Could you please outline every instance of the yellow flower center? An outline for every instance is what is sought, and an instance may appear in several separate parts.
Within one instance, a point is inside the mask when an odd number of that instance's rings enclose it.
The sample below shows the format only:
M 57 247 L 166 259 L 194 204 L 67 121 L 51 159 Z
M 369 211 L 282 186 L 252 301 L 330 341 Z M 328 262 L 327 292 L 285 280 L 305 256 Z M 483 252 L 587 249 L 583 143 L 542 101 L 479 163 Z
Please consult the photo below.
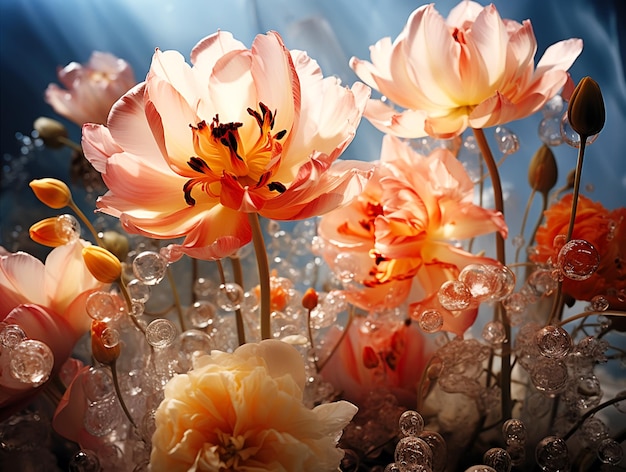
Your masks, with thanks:
M 244 143 L 239 132 L 244 123 L 238 122 L 221 123 L 217 114 L 209 125 L 203 120 L 195 126 L 191 125 L 195 150 L 198 156 L 192 156 L 187 163 L 190 168 L 201 175 L 186 182 L 183 189 L 187 204 L 193 206 L 196 202 L 191 193 L 194 187 L 200 185 L 203 191 L 213 197 L 218 197 L 221 189 L 220 180 L 225 174 L 238 181 L 242 187 L 248 187 L 256 190 L 263 189 L 269 192 L 276 191 L 282 194 L 286 189 L 284 185 L 271 179 L 280 162 L 282 146 L 279 142 L 286 135 L 287 129 L 272 134 L 276 112 L 272 113 L 266 105 L 259 103 L 259 110 L 247 109 L 248 114 L 255 118 L 260 131 L 258 138 L 251 143 Z

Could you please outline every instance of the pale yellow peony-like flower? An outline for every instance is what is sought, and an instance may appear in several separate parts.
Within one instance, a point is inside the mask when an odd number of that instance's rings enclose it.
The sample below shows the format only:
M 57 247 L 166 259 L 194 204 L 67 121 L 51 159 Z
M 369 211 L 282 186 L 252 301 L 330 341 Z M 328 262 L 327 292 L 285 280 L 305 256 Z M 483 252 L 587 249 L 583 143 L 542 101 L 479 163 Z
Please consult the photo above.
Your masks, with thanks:
M 343 429 L 358 410 L 350 403 L 343 401 L 320 405 L 311 410 L 303 405 L 303 390 L 305 383 L 305 372 L 302 357 L 294 347 L 277 340 L 266 340 L 256 344 L 245 344 L 232 353 L 215 351 L 196 360 L 193 370 L 170 380 L 165 389 L 165 397 L 155 414 L 156 430 L 152 438 L 151 471 L 313 471 L 318 472 L 338 470 L 343 453 L 336 445 Z

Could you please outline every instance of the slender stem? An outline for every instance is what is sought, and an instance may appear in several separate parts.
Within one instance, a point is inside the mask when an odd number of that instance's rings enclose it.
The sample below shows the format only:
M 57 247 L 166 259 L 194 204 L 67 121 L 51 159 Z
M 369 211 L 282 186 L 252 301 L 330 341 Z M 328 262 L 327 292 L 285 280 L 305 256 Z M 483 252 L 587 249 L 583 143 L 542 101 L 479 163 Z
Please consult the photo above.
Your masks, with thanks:
M 503 344 L 501 363 L 501 371 L 502 419 L 504 421 L 511 417 L 512 408 L 511 389 L 511 354 L 504 344 L 509 344 L 511 341 L 511 326 L 506 316 L 504 316 L 501 303 L 497 303 L 495 310 L 495 316 L 500 319 L 503 325 L 506 339 Z M 488 144 L 483 130 L 474 128 L 473 132 L 491 178 L 494 196 L 494 203 L 496 211 L 499 211 L 504 217 L 504 206 L 503 195 L 500 177 L 497 166 Z M 505 265 L 505 250 L 504 239 L 501 233 L 497 231 L 496 236 L 496 249 L 497 259 L 501 264 Z
M 78 153 L 83 154 L 83 150 L 81 146 L 79 144 L 68 138 L 63 136 L 59 136 L 58 138 L 57 136 L 57 141 L 61 143 L 75 151 L 80 152 Z
M 542 208 L 539 217 L 531 235 L 528 242 L 529 246 L 533 244 L 535 241 L 536 234 L 544 219 L 544 214 L 547 209 L 549 200 L 547 193 L 542 193 Z
M 92 234 L 96 242 L 99 246 L 103 246 L 103 240 L 99 237 L 98 233 L 93 226 L 89 220 L 86 216 L 75 203 L 72 199 L 67 206 L 74 211 L 81 220 L 87 227 Z
M 240 258 L 237 256 L 231 256 L 230 259 L 233 272 L 234 281 L 240 286 L 243 287 L 243 272 Z M 238 338 L 238 342 L 240 346 L 246 343 L 244 322 L 241 308 L 238 308 L 235 312 L 236 325 Z
M 258 214 L 256 213 L 248 213 L 248 218 L 252 231 L 252 238 L 254 246 L 259 276 L 260 292 L 260 319 L 261 339 L 267 339 L 271 338 L 271 328 L 270 291 L 270 277 L 269 264 L 263 236 Z
M 348 313 L 348 319 L 346 324 L 337 343 L 333 347 L 330 353 L 323 361 L 319 363 L 319 371 L 321 372 L 327 363 L 333 356 L 337 350 L 343 340 L 348 333 L 350 327 L 354 317 L 354 310 L 355 312 L 354 306 L 350 305 Z
M 195 291 L 193 287 L 195 283 L 198 279 L 198 260 L 195 258 L 191 258 L 191 278 L 192 282 L 191 287 L 191 300 L 192 304 L 196 302 L 197 300 L 197 296 Z
M 536 191 L 533 189 L 531 193 L 527 202 L 521 225 L 520 231 L 520 235 L 523 237 L 528 216 L 532 202 L 533 202 Z M 517 263 L 519 259 L 519 255 L 522 245 L 520 245 L 516 248 L 515 257 L 515 262 Z
M 182 306 L 179 295 L 175 280 L 172 272 L 169 266 L 166 270 L 169 283 L 171 288 L 174 304 L 178 317 L 182 332 L 185 332 L 186 330 L 183 311 Z
M 606 407 L 624 400 L 626 400 L 626 393 L 617 394 L 614 398 L 613 398 L 589 410 L 583 415 L 579 419 L 572 427 L 563 437 L 563 440 L 567 441 L 586 420 L 587 419 L 592 416 Z
M 557 323 L 557 326 L 562 326 L 564 325 L 582 318 L 586 318 L 593 315 L 597 315 L 606 316 L 606 315 L 622 317 L 626 317 L 626 312 L 616 311 L 604 311 L 600 312 L 594 311 L 586 312 L 579 313 Z
M 135 429 L 137 429 L 137 426 L 130 413 L 125 403 L 120 389 L 116 366 L 116 362 L 115 361 L 110 364 L 110 368 L 112 373 L 114 387 L 121 406 L 124 412 L 128 419 Z
M 307 312 L 307 331 L 311 348 L 313 355 L 313 361 L 316 368 L 316 372 L 319 373 L 320 369 L 318 363 L 317 355 L 315 351 L 315 347 L 312 329 L 311 322 L 311 311 L 310 308 Z

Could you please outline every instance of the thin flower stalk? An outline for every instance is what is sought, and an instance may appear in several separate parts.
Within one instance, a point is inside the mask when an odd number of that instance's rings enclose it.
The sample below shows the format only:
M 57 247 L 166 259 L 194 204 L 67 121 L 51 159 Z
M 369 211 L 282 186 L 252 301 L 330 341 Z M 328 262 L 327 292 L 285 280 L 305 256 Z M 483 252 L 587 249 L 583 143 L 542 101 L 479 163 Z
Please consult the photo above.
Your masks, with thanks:
M 269 264 L 263 236 L 258 214 L 256 213 L 248 213 L 248 219 L 252 232 L 252 239 L 254 247 L 259 277 L 260 293 L 260 321 L 261 339 L 263 340 L 271 338 L 270 281 L 270 277 Z
M 233 272 L 234 281 L 240 286 L 243 287 L 243 272 L 240 257 L 235 255 L 230 257 L 231 265 Z M 245 330 L 242 312 L 241 308 L 237 308 L 235 311 L 235 316 L 237 333 L 239 346 L 240 346 L 246 343 Z

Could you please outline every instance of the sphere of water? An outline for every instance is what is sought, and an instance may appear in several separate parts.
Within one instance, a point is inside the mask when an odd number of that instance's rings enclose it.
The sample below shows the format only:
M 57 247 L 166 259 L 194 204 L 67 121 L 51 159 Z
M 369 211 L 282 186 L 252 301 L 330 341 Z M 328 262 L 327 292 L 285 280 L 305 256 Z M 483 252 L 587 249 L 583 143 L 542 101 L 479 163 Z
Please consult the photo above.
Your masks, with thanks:
M 491 321 L 486 323 L 482 331 L 482 336 L 485 341 L 491 345 L 498 345 L 503 343 L 506 339 L 506 334 L 504 326 L 500 321 Z
M 607 438 L 600 442 L 597 449 L 597 456 L 600 461 L 605 464 L 618 465 L 622 461 L 623 457 L 623 451 L 621 445 L 616 441 L 611 438 Z
M 535 451 L 535 456 L 537 464 L 544 470 L 564 470 L 562 471 L 569 470 L 569 464 L 568 449 L 564 440 L 555 436 L 548 436 L 541 440 L 537 445 Z
M 98 457 L 95 452 L 90 450 L 82 449 L 75 454 L 70 460 L 68 466 L 70 472 L 101 472 L 101 465 Z
M 512 466 L 512 462 L 511 458 L 509 454 L 505 449 L 499 448 L 492 448 L 484 453 L 483 460 L 484 464 L 493 468 L 497 472 L 510 472 Z
M 445 309 L 452 311 L 463 310 L 468 308 L 472 302 L 472 295 L 469 289 L 466 287 L 464 283 L 458 280 L 449 280 L 442 284 L 438 292 L 438 300 Z
M 568 380 L 568 373 L 567 368 L 564 363 L 557 359 L 541 358 L 536 361 L 531 372 L 531 379 L 536 389 L 549 395 L 555 395 L 564 389 Z
M 214 287 L 213 282 L 209 279 L 204 278 L 200 277 L 194 281 L 193 290 L 195 295 L 199 297 L 207 297 L 211 295 L 213 291 Z
M 494 131 L 494 135 L 497 143 L 498 149 L 504 154 L 513 154 L 519 150 L 519 140 L 516 134 L 507 128 L 501 126 L 497 126 Z
M 341 282 L 346 283 L 355 280 L 359 272 L 359 262 L 352 253 L 346 253 L 339 253 L 335 258 L 333 262 L 333 270 Z
M 85 395 L 90 403 L 96 403 L 111 398 L 114 394 L 114 386 L 110 370 L 104 367 L 91 367 L 82 377 L 82 385 Z
M 225 311 L 231 312 L 239 309 L 244 299 L 244 290 L 239 284 L 233 283 L 220 284 L 218 295 L 217 293 L 217 304 Z
M 121 308 L 116 297 L 108 292 L 98 291 L 90 294 L 87 298 L 85 308 L 89 316 L 94 320 L 108 323 L 117 319 L 121 316 Z
M 166 274 L 168 263 L 167 259 L 157 252 L 149 251 L 144 251 L 136 256 L 132 265 L 134 274 L 136 278 L 146 285 L 154 286 L 158 284 L 162 281 Z
M 193 326 L 200 329 L 206 328 L 215 322 L 217 315 L 217 307 L 211 302 L 205 300 L 201 300 L 196 302 L 187 309 L 187 317 Z
M 81 230 L 80 225 L 78 221 L 73 215 L 68 214 L 64 214 L 56 217 L 55 224 L 55 232 L 59 238 L 63 240 L 68 242 L 72 242 L 78 240 L 80 236 Z
M 399 423 L 400 432 L 405 436 L 416 436 L 423 431 L 424 425 L 424 421 L 422 416 L 416 411 L 411 410 L 407 410 L 400 416 Z
M 502 427 L 502 431 L 503 437 L 507 445 L 516 444 L 524 444 L 526 440 L 527 436 L 526 428 L 524 424 L 521 420 L 517 419 L 510 419 L 504 422 Z
M 421 466 L 426 466 L 430 468 L 432 465 L 433 453 L 429 445 L 423 440 L 419 438 L 411 436 L 407 436 L 399 440 L 396 446 L 394 456 L 395 463 L 399 465 L 401 469 L 413 470 Z
M 155 348 L 165 348 L 173 343 L 177 336 L 177 328 L 172 322 L 166 319 L 160 318 L 154 320 L 147 325 L 145 332 L 145 336 L 148 343 Z
M 564 105 L 564 101 L 561 95 L 556 95 L 549 100 L 548 100 L 542 109 L 542 113 L 544 117 L 555 117 L 560 120 L 561 115 L 563 111 Z
M 580 135 L 572 128 L 568 118 L 567 113 L 564 113 L 560 124 L 561 134 L 564 142 L 571 146 L 575 148 L 580 148 L 581 139 Z M 597 138 L 600 133 L 587 137 L 586 146 L 592 144 Z
M 459 281 L 463 282 L 470 292 L 473 298 L 478 302 L 482 302 L 488 300 L 492 296 L 497 284 L 497 276 L 492 269 L 488 265 L 478 264 L 470 264 L 462 269 L 458 277 Z
M 550 270 L 546 269 L 537 269 L 530 274 L 526 282 L 526 283 L 537 297 L 546 297 L 551 295 L 557 288 L 557 283 L 554 279 Z
M 54 364 L 54 356 L 50 348 L 44 343 L 40 341 L 31 339 L 26 339 L 19 343 L 10 353 L 10 372 L 13 377 L 21 382 L 37 386 L 48 380 Z
M 438 433 L 434 431 L 422 431 L 418 437 L 426 442 L 431 449 L 433 455 L 432 472 L 442 472 L 446 469 L 447 461 L 447 446 L 443 437 Z
M 540 123 L 538 129 L 538 134 L 542 142 L 549 146 L 560 146 L 563 142 L 563 137 L 561 133 L 561 124 L 560 119 L 552 117 L 544 118 Z
M 101 336 L 101 340 L 105 348 L 113 348 L 119 344 L 120 340 L 120 334 L 118 330 L 114 328 L 108 327 L 102 331 Z
M 13 349 L 17 347 L 22 341 L 26 339 L 26 334 L 19 325 L 13 324 L 6 324 L 0 332 L 0 344 L 4 347 L 8 349 Z
M 429 309 L 423 311 L 419 316 L 418 323 L 420 327 L 424 332 L 429 333 L 433 333 L 438 331 L 442 328 L 444 321 L 442 314 L 437 310 L 433 309 Z
M 592 244 L 585 240 L 577 239 L 566 242 L 559 252 L 557 260 L 557 265 L 564 277 L 574 280 L 585 280 L 592 276 L 598 268 L 600 261 L 600 256 L 596 249 Z
M 140 303 L 145 304 L 149 299 L 151 293 L 151 289 L 149 285 L 144 284 L 141 280 L 137 279 L 133 279 L 127 284 L 127 288 L 128 294 L 132 302 Z
M 101 437 L 105 436 L 113 431 L 120 422 L 119 407 L 116 403 L 114 396 L 109 399 L 93 403 L 88 407 L 83 418 L 83 425 L 88 433 L 94 436 Z
M 543 356 L 556 359 L 565 357 L 571 350 L 573 343 L 570 335 L 566 330 L 559 326 L 548 325 L 540 329 L 535 335 L 535 341 L 540 352 Z
M 603 295 L 597 295 L 592 298 L 590 305 L 591 310 L 597 312 L 601 312 L 605 311 L 609 308 L 610 304 L 607 298 Z
M 514 273 L 507 266 L 499 265 L 489 265 L 489 270 L 493 273 L 495 285 L 491 296 L 491 300 L 498 301 L 503 299 L 514 291 L 516 280 Z

